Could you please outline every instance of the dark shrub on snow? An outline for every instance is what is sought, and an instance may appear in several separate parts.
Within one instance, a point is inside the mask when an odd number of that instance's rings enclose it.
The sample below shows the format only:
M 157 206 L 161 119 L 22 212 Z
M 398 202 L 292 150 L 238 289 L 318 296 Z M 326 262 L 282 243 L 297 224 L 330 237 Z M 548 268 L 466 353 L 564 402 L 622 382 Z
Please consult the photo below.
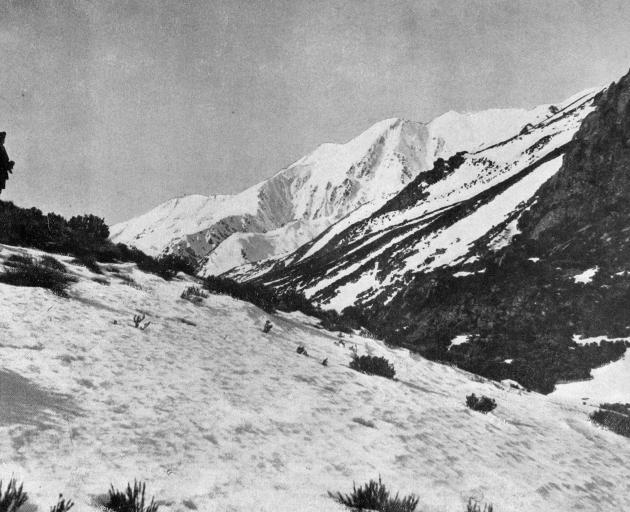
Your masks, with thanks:
M 226 294 L 238 299 L 250 302 L 269 313 L 274 313 L 279 303 L 278 298 L 272 290 L 260 284 L 254 283 L 240 283 L 231 279 L 215 276 L 209 276 L 204 283 L 204 287 L 211 292 L 221 294 Z
M 158 512 L 158 505 L 154 503 L 153 497 L 150 503 L 145 504 L 145 483 L 134 481 L 133 489 L 129 483 L 125 491 L 120 491 L 111 486 L 108 497 L 103 505 L 106 510 L 114 512 Z
M 497 404 L 496 404 L 495 400 L 485 396 L 477 397 L 473 392 L 473 394 L 466 396 L 466 405 L 473 410 L 485 413 L 489 412 L 496 408 Z
M 66 266 L 54 257 L 47 255 L 43 255 L 40 260 L 43 265 L 60 272 L 66 272 L 67 270 Z
M 355 354 L 350 364 L 350 368 L 360 372 L 372 375 L 377 375 L 392 379 L 395 377 L 395 371 L 394 367 L 386 358 L 367 355 L 359 356 Z
M 382 482 L 379 475 L 378 482 L 370 479 L 369 483 L 357 488 L 354 483 L 352 493 L 345 495 L 339 492 L 335 493 L 329 492 L 329 496 L 345 506 L 360 510 L 372 510 L 382 512 L 414 512 L 417 506 L 419 499 L 413 495 L 409 495 L 401 498 L 398 493 L 392 497 L 390 492 Z
M 201 301 L 203 299 L 208 297 L 207 293 L 203 291 L 200 287 L 192 286 L 188 286 L 182 293 L 180 297 L 185 300 L 189 300 L 196 303 Z
M 51 507 L 50 512 L 67 512 L 74 507 L 74 503 L 72 500 L 68 500 L 64 499 L 62 495 L 60 495 L 58 501 L 55 506 Z
M 31 258 L 25 258 L 19 262 L 13 261 L 6 271 L 0 274 L 0 282 L 15 286 L 38 287 L 45 288 L 60 296 L 67 296 L 66 289 L 75 279 L 67 274 L 65 271 L 58 270 L 59 267 L 51 264 L 50 260 L 35 260 Z
M 630 437 L 630 404 L 624 404 L 619 403 L 615 404 L 604 404 L 600 405 L 600 409 L 594 412 L 590 416 L 591 420 L 618 434 L 626 437 Z
M 0 511 L 5 512 L 17 512 L 20 507 L 28 500 L 28 495 L 23 490 L 23 484 L 18 485 L 15 479 L 12 478 L 3 490 L 2 481 L 0 481 Z

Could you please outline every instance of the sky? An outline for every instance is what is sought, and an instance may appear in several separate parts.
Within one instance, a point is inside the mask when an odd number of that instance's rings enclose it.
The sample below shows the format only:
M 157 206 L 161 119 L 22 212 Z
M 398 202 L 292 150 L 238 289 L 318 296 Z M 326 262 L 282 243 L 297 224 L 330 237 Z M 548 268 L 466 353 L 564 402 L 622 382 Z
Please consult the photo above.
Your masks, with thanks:
M 448 110 L 469 111 L 497 107 L 526 107 L 557 102 L 585 88 L 609 84 L 630 69 L 630 3 L 625 0 L 289 0 L 1 0 L 0 5 L 0 130 L 8 132 L 5 147 L 17 165 L 1 199 L 67 215 L 94 213 L 113 223 L 135 216 L 171 198 L 188 194 L 236 193 L 268 177 L 325 142 L 346 142 L 379 120 L 396 116 L 424 122 Z

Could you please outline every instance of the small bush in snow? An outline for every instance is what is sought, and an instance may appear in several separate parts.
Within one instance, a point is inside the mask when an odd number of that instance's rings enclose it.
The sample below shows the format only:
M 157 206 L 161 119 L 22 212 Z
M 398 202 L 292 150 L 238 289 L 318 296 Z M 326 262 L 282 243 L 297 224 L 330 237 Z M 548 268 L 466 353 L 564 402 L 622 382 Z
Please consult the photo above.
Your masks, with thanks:
M 618 434 L 626 437 L 630 437 L 630 412 L 628 408 L 628 404 L 601 404 L 600 409 L 590 414 L 591 420 Z
M 50 262 L 42 260 L 34 260 L 30 257 L 19 260 L 13 260 L 11 265 L 4 273 L 0 274 L 0 282 L 15 286 L 38 287 L 49 289 L 55 294 L 63 297 L 67 296 L 66 289 L 75 279 L 71 277 L 63 271 L 51 267 Z
M 201 288 L 194 286 L 188 286 L 182 293 L 180 297 L 185 300 L 189 300 L 196 303 L 208 297 L 208 294 L 204 292 Z
M 395 370 L 392 364 L 387 359 L 380 357 L 367 355 L 359 356 L 355 353 L 351 362 L 350 363 L 350 368 L 360 372 L 372 375 L 377 375 L 392 379 L 395 377 Z
M 125 491 L 120 491 L 111 486 L 108 497 L 103 505 L 105 509 L 114 512 L 157 512 L 158 506 L 152 497 L 150 504 L 145 505 L 145 484 L 140 482 L 134 481 L 133 489 L 129 483 Z
M 484 504 L 483 509 L 477 501 L 470 497 L 467 506 L 466 512 L 493 512 L 493 508 L 492 504 Z
M 416 496 L 411 495 L 401 498 L 398 493 L 393 498 L 379 477 L 378 482 L 373 480 L 366 484 L 358 488 L 353 483 L 353 491 L 351 494 L 333 493 L 329 492 L 329 496 L 333 498 L 343 505 L 360 510 L 372 510 L 382 512 L 413 512 L 416 508 L 419 500 Z
M 65 500 L 62 495 L 59 495 L 59 498 L 57 503 L 55 506 L 51 507 L 50 512 L 67 512 L 74 507 L 74 502 L 71 500 Z
M 0 512 L 16 512 L 28 499 L 28 495 L 23 490 L 23 484 L 17 485 L 16 479 L 12 478 L 5 489 L 3 490 L 1 480 L 0 483 Z
M 496 408 L 497 405 L 495 400 L 485 396 L 477 397 L 474 393 L 467 396 L 466 399 L 466 405 L 473 410 L 485 413 L 489 412 Z
M 146 317 L 147 316 L 143 313 L 142 315 L 134 315 L 133 319 L 134 325 L 135 328 L 139 328 L 140 330 L 144 330 L 149 326 L 151 322 L 149 321 L 148 321 L 143 324 L 142 323 Z

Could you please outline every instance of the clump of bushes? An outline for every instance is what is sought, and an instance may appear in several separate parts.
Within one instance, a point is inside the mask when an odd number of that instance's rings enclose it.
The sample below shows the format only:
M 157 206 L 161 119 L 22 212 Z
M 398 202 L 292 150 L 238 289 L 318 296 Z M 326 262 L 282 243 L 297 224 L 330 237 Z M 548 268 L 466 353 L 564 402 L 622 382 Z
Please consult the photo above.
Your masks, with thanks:
M 0 282 L 11 285 L 16 286 L 39 287 L 51 290 L 55 294 L 63 297 L 67 297 L 67 287 L 76 280 L 67 274 L 63 265 L 53 258 L 44 258 L 37 260 L 30 258 L 20 256 L 16 258 L 9 258 L 9 268 L 4 272 L 0 274 Z M 59 269 L 63 267 L 63 271 Z
M 266 313 L 274 313 L 279 303 L 277 295 L 270 289 L 261 284 L 253 283 L 240 283 L 231 279 L 215 276 L 209 276 L 204 283 L 204 287 L 211 292 L 221 294 L 226 294 L 237 299 L 248 301 L 264 310 Z
M 131 253 L 135 259 L 132 259 L 137 265 L 140 270 L 158 275 L 166 280 L 171 280 L 180 272 L 191 275 L 195 275 L 195 270 L 194 265 L 184 258 L 180 256 L 171 254 L 162 256 L 158 258 L 154 258 L 147 255 L 136 249 L 132 249 Z
M 202 302 L 200 300 L 207 298 L 208 294 L 199 287 L 193 286 L 188 286 L 182 293 L 180 297 L 185 300 L 188 300 L 194 303 Z
M 630 404 L 624 404 L 619 403 L 615 404 L 601 404 L 600 409 L 590 414 L 591 420 L 618 434 L 626 437 L 630 437 Z
M 353 483 L 353 493 L 345 495 L 339 492 L 335 493 L 328 492 L 329 496 L 346 506 L 360 510 L 372 510 L 382 512 L 414 512 L 420 499 L 413 494 L 400 498 L 398 492 L 393 498 L 389 491 L 382 482 L 380 475 L 378 481 L 372 480 L 358 488 Z
M 170 255 L 154 258 L 135 248 L 128 247 L 124 244 L 114 244 L 109 238 L 109 229 L 103 219 L 90 214 L 75 216 L 67 220 L 63 217 L 54 213 L 43 214 L 38 208 L 21 208 L 10 202 L 0 201 L 0 243 L 10 245 L 34 248 L 50 252 L 73 255 L 82 264 L 94 272 L 101 273 L 96 263 L 134 262 L 143 271 L 153 273 L 167 280 L 172 278 L 180 271 L 194 276 L 195 268 L 192 262 L 180 256 Z
M 386 358 L 368 355 L 357 356 L 355 353 L 351 362 L 350 363 L 350 368 L 363 373 L 382 376 L 393 380 L 396 372 L 394 367 Z
M 105 509 L 114 512 L 158 512 L 158 505 L 154 503 L 154 498 L 152 498 L 150 503 L 145 506 L 145 483 L 134 481 L 133 489 L 129 483 L 125 491 L 120 491 L 111 486 L 108 497 L 103 505 Z
M 3 491 L 2 486 L 2 481 L 0 481 L 0 511 L 5 512 L 16 512 L 28 499 L 28 495 L 23 490 L 23 484 L 18 485 L 15 479 L 13 477 Z
M 473 410 L 485 413 L 489 412 L 496 408 L 497 405 L 495 400 L 484 395 L 477 397 L 474 393 L 467 396 L 466 399 L 466 405 Z

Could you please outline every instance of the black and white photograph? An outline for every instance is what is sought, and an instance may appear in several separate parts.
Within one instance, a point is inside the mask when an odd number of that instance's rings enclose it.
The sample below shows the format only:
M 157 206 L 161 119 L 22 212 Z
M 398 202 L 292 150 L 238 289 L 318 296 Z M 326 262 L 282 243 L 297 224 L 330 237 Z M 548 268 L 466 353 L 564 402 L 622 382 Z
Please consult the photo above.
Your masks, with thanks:
M 630 512 L 630 1 L 615 0 L 0 0 L 0 512 Z

